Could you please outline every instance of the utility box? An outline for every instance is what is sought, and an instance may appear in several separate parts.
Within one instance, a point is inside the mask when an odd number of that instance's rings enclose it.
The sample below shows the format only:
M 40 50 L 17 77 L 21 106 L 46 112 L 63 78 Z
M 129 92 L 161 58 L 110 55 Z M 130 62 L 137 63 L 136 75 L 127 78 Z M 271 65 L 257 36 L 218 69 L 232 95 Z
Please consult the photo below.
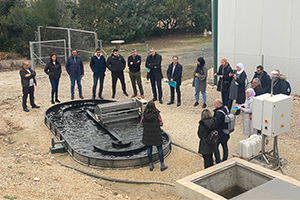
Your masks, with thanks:
M 265 99 L 264 103 L 263 112 L 262 133 L 268 136 L 272 136 L 273 137 L 285 132 L 288 132 L 290 128 L 291 108 L 291 102 L 292 98 L 289 96 L 282 94 L 278 94 L 266 99 Z
M 263 94 L 253 98 L 253 105 L 252 118 L 253 128 L 260 130 L 262 129 L 263 113 L 264 104 L 264 100 L 271 97 L 271 94 L 267 93 L 268 94 Z

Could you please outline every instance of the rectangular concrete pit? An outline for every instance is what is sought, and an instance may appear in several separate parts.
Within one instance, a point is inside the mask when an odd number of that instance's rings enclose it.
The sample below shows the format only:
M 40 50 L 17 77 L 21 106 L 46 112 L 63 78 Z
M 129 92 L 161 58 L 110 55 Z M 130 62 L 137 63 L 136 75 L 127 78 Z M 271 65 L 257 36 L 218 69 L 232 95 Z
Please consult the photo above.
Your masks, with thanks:
M 200 200 L 222 200 L 234 198 L 236 199 L 240 199 L 239 197 L 247 194 L 249 196 L 255 197 L 255 199 L 263 199 L 270 193 L 274 193 L 274 191 L 270 191 L 269 186 L 273 184 L 275 178 L 283 182 L 293 186 L 289 187 L 293 194 L 300 194 L 300 182 L 296 180 L 278 173 L 238 158 L 234 158 L 214 166 L 179 180 L 176 183 L 176 189 L 177 195 L 186 199 L 195 200 L 195 199 Z M 286 190 L 281 191 L 280 187 L 275 190 L 277 197 L 281 193 L 286 193 Z M 264 192 L 257 193 L 253 191 L 265 191 L 264 196 L 258 196 Z M 293 197 L 286 199 L 293 199 Z
M 206 177 L 199 180 L 194 181 L 194 183 L 205 188 L 226 198 L 229 199 L 253 188 L 258 186 L 271 180 L 272 178 L 259 173 L 238 163 L 234 163 L 227 166 L 218 171 L 215 172 Z

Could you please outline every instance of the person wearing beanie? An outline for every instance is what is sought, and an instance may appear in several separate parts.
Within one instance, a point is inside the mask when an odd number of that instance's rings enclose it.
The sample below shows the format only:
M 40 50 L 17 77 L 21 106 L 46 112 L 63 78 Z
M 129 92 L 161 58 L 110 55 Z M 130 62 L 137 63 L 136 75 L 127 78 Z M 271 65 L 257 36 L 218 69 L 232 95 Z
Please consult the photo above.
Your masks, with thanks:
M 250 88 L 246 90 L 246 100 L 244 104 L 242 105 L 240 109 L 243 113 L 243 134 L 249 136 L 253 134 L 254 134 L 254 130 L 252 124 L 252 120 L 253 102 L 253 98 L 255 95 L 255 91 L 251 88 Z
M 116 84 L 118 79 L 120 80 L 122 87 L 123 93 L 125 96 L 129 96 L 128 95 L 126 91 L 126 87 L 124 75 L 123 69 L 124 70 L 126 66 L 126 62 L 122 55 L 119 54 L 118 49 L 114 49 L 112 54 L 107 60 L 106 67 L 111 71 L 112 81 L 112 96 L 113 100 L 115 98 L 116 90 Z
M 207 106 L 206 101 L 206 95 L 207 77 L 207 71 L 208 71 L 205 65 L 205 61 L 202 56 L 197 59 L 197 65 L 193 73 L 193 87 L 195 87 L 195 97 L 196 101 L 194 104 L 194 106 L 198 106 L 199 104 L 199 93 L 200 91 L 202 95 L 203 103 L 202 108 L 205 108 Z
M 232 78 L 229 74 L 233 72 L 231 67 L 227 60 L 228 59 L 223 58 L 222 60 L 221 58 L 221 65 L 220 65 L 217 73 L 214 73 L 214 76 L 219 76 L 219 80 L 217 86 L 217 91 L 219 91 L 221 92 L 222 100 L 224 106 L 228 106 L 228 98 L 230 85 Z

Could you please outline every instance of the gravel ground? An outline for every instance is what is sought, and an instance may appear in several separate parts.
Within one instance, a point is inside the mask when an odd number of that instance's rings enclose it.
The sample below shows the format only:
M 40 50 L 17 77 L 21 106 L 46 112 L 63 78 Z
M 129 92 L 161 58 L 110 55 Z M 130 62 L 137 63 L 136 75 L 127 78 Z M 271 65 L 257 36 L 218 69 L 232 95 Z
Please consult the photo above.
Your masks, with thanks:
M 37 79 L 38 85 L 35 92 L 36 104 L 42 107 L 38 109 L 30 109 L 29 113 L 22 112 L 21 101 L 22 95 L 19 75 L 18 71 L 4 72 L 0 73 L 0 111 L 0 198 L 10 199 L 57 199 L 182 199 L 175 195 L 175 188 L 170 186 L 125 184 L 106 181 L 84 175 L 74 170 L 60 166 L 59 162 L 97 175 L 127 180 L 164 182 L 174 185 L 177 180 L 203 169 L 203 159 L 199 156 L 173 145 L 171 154 L 164 161 L 170 168 L 163 172 L 159 171 L 159 163 L 156 163 L 154 171 L 150 173 L 147 166 L 139 167 L 132 169 L 121 169 L 117 170 L 92 168 L 84 166 L 76 162 L 67 154 L 47 154 L 51 144 L 51 140 L 54 136 L 44 124 L 44 111 L 52 105 L 50 101 L 50 83 L 48 78 L 41 69 L 37 69 Z M 176 108 L 175 104 L 168 106 L 170 92 L 167 83 L 163 83 L 163 98 L 164 104 L 156 104 L 162 115 L 164 123 L 163 129 L 169 133 L 173 142 L 197 152 L 199 140 L 197 136 L 198 121 L 202 110 L 201 106 L 193 107 L 194 99 L 194 89 L 191 85 L 191 80 L 186 80 L 181 87 L 182 95 L 182 106 Z M 288 163 L 283 169 L 286 175 L 300 180 L 299 163 L 299 126 L 298 120 L 300 101 L 292 101 L 292 113 L 291 130 L 278 137 L 279 150 L 281 157 L 287 159 Z M 237 118 L 236 130 L 232 133 L 229 142 L 229 158 L 238 151 L 238 142 L 247 137 L 242 134 L 242 117 L 240 114 Z M 70 79 L 64 71 L 60 81 L 59 92 L 59 99 L 63 102 L 70 101 Z M 83 96 L 91 99 L 92 73 L 87 64 L 83 84 Z M 214 87 L 207 87 L 208 110 L 213 110 L 213 100 L 220 97 L 220 93 L 216 91 Z M 110 72 L 106 74 L 103 97 L 111 99 L 111 83 Z M 146 100 L 152 100 L 150 84 L 147 80 L 143 79 Z M 120 83 L 118 81 L 116 99 L 119 101 L 129 99 L 122 94 Z M 128 74 L 125 73 L 128 94 L 132 96 L 132 90 Z M 272 150 L 272 142 L 267 145 L 267 150 Z M 74 98 L 79 99 L 77 91 Z

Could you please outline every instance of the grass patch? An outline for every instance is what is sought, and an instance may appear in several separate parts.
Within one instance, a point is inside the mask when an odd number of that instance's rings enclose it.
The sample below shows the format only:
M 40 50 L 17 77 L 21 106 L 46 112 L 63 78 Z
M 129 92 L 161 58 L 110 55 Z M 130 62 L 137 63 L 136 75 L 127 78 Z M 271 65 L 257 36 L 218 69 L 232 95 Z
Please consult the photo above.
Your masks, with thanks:
M 13 200 L 18 198 L 16 197 L 11 197 L 7 195 L 5 195 L 4 198 L 6 199 Z

